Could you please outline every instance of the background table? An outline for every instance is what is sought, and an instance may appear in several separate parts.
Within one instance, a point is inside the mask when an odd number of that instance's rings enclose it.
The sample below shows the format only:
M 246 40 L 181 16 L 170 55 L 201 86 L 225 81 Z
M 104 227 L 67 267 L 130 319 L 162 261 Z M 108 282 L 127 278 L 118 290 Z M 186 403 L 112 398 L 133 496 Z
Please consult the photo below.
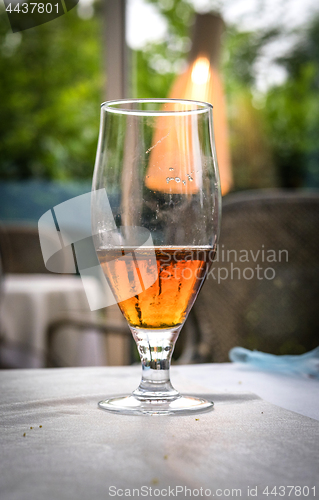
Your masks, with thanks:
M 12 274 L 6 276 L 4 280 L 3 293 L 1 304 L 1 328 L 9 345 L 2 354 L 6 363 L 10 366 L 37 368 L 45 366 L 46 331 L 50 322 L 62 316 L 67 317 L 75 313 L 85 313 L 88 318 L 95 319 L 97 315 L 96 311 L 91 312 L 80 277 L 43 274 Z M 101 336 L 97 334 L 82 335 L 77 337 L 69 333 L 63 345 L 63 353 L 62 358 L 69 364 L 75 366 L 106 365 L 105 347 Z M 93 279 L 86 285 L 91 287 L 92 293 L 99 293 L 99 289 Z M 25 349 L 20 347 L 25 345 Z
M 97 402 L 107 396 L 129 392 L 139 384 L 141 367 L 52 369 L 48 370 L 17 370 L 0 372 L 1 471 L 0 478 L 1 500 L 84 499 L 113 498 L 120 498 L 125 489 L 133 496 L 133 490 L 146 493 L 142 498 L 163 498 L 170 488 L 177 498 L 195 498 L 197 491 L 205 498 L 239 496 L 249 498 L 248 491 L 257 492 L 256 498 L 267 498 L 264 488 L 295 486 L 310 487 L 307 498 L 319 498 L 319 460 L 318 456 L 319 434 L 319 417 L 318 380 L 263 373 L 244 369 L 236 365 L 175 366 L 172 370 L 172 381 L 176 388 L 186 393 L 201 394 L 216 401 L 214 411 L 192 416 L 145 417 L 110 414 L 97 408 Z M 284 498 L 305 498 L 298 495 L 299 489 L 290 491 L 286 488 Z M 271 403 L 282 404 L 286 409 Z

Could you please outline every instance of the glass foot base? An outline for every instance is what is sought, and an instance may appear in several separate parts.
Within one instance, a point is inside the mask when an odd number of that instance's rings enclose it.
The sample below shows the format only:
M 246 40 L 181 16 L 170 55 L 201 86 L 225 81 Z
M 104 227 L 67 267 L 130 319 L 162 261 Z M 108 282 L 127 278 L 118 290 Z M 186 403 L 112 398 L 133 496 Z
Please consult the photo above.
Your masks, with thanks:
M 118 397 L 99 402 L 98 405 L 101 409 L 112 412 L 133 415 L 178 415 L 190 415 L 207 411 L 213 409 L 214 403 L 201 398 L 185 396 L 180 396 L 173 400 L 157 399 L 153 399 L 142 400 L 131 395 L 127 396 Z

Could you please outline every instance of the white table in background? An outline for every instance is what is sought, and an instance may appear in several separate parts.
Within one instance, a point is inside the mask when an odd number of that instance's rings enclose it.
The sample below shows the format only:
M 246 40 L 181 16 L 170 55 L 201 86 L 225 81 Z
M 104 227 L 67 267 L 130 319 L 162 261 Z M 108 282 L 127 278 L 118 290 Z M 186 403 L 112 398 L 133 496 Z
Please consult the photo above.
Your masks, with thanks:
M 43 274 L 13 274 L 5 276 L 1 302 L 1 328 L 6 338 L 13 347 L 5 349 L 2 354 L 9 365 L 36 368 L 45 366 L 45 339 L 47 328 L 50 322 L 62 316 L 67 317 L 78 312 L 92 319 L 96 318 L 97 312 L 91 312 L 80 277 Z M 63 354 L 62 358 L 72 366 L 105 365 L 104 345 L 102 337 L 97 334 L 81 335 L 76 338 L 69 335 L 63 345 Z M 92 277 L 92 282 L 86 286 L 92 286 L 92 293 L 99 293 L 99 289 Z M 28 346 L 27 350 L 22 349 L 18 346 Z

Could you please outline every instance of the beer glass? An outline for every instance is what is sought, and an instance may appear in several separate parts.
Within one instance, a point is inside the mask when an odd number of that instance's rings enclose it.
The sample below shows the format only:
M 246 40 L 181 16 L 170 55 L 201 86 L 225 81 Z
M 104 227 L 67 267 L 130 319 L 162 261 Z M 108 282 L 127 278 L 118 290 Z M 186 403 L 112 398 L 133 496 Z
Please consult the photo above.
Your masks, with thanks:
M 102 401 L 98 405 L 105 410 L 128 414 L 190 414 L 210 409 L 214 403 L 200 398 L 180 395 L 172 386 L 169 373 L 171 358 L 176 340 L 205 279 L 214 256 L 219 233 L 221 210 L 220 184 L 214 143 L 212 107 L 209 103 L 172 99 L 137 99 L 112 101 L 102 104 L 99 140 L 93 180 L 93 194 L 105 189 L 109 206 L 105 207 L 97 194 L 92 198 L 92 227 L 95 247 L 101 266 L 116 300 L 133 334 L 142 363 L 142 378 L 139 387 L 130 394 Z

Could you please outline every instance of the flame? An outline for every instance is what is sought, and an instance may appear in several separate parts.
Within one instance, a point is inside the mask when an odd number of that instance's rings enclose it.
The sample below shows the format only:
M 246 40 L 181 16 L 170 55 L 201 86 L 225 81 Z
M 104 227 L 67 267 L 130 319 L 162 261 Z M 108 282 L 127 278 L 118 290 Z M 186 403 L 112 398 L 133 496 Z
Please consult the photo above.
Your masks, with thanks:
M 193 134 L 192 121 L 193 116 L 171 116 L 166 117 L 162 116 L 158 117 L 152 147 L 145 153 L 149 154 L 149 162 L 145 180 L 145 184 L 149 189 L 165 193 L 186 194 L 192 194 L 197 193 L 202 184 L 201 177 L 201 157 L 199 140 L 197 134 Z
M 173 86 L 169 95 L 172 98 L 181 98 L 208 102 L 213 105 L 214 134 L 221 182 L 221 186 L 222 194 L 226 194 L 231 188 L 233 183 L 229 146 L 226 108 L 223 85 L 218 69 L 211 65 L 207 57 L 200 55 L 188 69 L 178 77 Z
M 145 183 L 148 188 L 164 192 L 194 194 L 201 188 L 201 175 L 196 176 L 196 171 L 200 170 L 201 164 L 199 145 L 194 143 L 190 123 L 178 129 L 178 122 L 172 117 L 170 123 L 163 124 L 160 117 L 158 123 L 158 128 L 155 134 Z M 226 109 L 222 82 L 217 69 L 211 66 L 207 57 L 200 55 L 188 69 L 177 78 L 170 92 L 169 98 L 186 99 L 209 102 L 214 106 L 213 116 L 214 122 L 214 132 L 221 183 L 222 194 L 226 194 L 232 186 L 232 175 L 228 139 Z M 181 182 L 174 182 L 176 176 Z
M 191 76 L 191 80 L 193 84 L 198 85 L 204 85 L 208 83 L 210 79 L 210 64 L 207 58 L 205 57 L 199 57 L 194 63 L 192 67 Z

